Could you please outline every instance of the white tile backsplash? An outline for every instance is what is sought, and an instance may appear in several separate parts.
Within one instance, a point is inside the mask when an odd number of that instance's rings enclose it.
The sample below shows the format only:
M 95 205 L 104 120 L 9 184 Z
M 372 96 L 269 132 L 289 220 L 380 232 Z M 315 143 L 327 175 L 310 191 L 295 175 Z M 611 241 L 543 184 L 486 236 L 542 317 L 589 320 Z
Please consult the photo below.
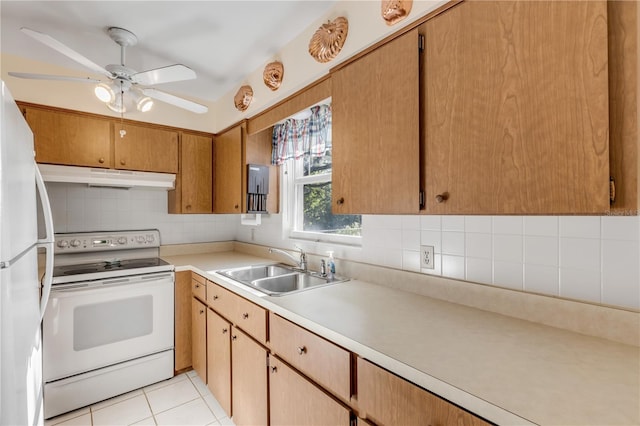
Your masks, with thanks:
M 539 293 L 640 310 L 640 220 L 638 216 L 514 216 L 363 215 L 362 247 L 338 246 L 326 243 L 304 242 L 305 250 L 324 256 L 327 250 L 335 250 L 337 258 L 374 264 L 428 274 L 438 275 Z M 47 183 L 57 232 L 159 228 L 163 244 L 172 244 L 236 240 L 293 249 L 294 242 L 283 233 L 283 214 L 263 215 L 261 226 L 243 226 L 238 215 L 172 215 L 167 213 L 167 192 L 141 189 L 122 190 L 105 188 L 91 188 L 76 184 Z M 420 269 L 420 245 L 434 245 L 435 270 Z
M 50 197 L 56 233 L 92 231 L 127 230 L 156 228 L 160 230 L 162 244 L 169 244 L 234 240 L 236 233 L 236 215 L 171 215 L 167 213 L 167 192 L 160 190 L 132 189 L 131 190 L 93 187 L 79 184 L 47 183 L 47 189 Z

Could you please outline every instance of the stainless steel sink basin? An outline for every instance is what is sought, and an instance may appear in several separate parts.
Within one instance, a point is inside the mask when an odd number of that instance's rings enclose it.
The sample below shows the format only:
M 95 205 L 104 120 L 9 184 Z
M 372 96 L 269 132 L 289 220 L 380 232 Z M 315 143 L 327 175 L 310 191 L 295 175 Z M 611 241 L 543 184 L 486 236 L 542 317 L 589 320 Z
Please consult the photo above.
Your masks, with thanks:
M 237 282 L 272 296 L 279 296 L 298 292 L 339 282 L 347 281 L 347 278 L 337 277 L 331 278 L 322 276 L 317 273 L 308 271 L 304 272 L 287 265 L 277 264 L 279 265 L 257 265 L 231 269 L 218 271 L 217 272 L 222 275 L 232 279 Z
M 231 269 L 218 272 L 224 275 L 235 280 L 243 282 L 250 282 L 259 279 L 278 276 L 295 272 L 293 268 L 285 265 L 278 264 L 276 265 L 257 265 Z

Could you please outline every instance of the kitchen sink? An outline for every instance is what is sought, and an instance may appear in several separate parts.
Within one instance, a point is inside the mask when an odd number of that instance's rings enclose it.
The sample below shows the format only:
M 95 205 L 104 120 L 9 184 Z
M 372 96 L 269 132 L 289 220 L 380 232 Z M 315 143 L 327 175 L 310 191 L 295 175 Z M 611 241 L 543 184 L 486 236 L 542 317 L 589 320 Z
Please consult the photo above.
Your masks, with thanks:
M 257 265 L 231 269 L 222 271 L 217 271 L 221 274 L 240 282 L 251 282 L 258 279 L 268 278 L 288 274 L 295 272 L 293 268 L 287 265 L 278 264 L 274 265 Z
M 217 271 L 217 273 L 232 279 L 237 282 L 272 296 L 278 296 L 290 294 L 335 283 L 347 281 L 348 279 L 340 277 L 329 278 L 318 273 L 309 271 L 303 271 L 287 265 L 278 264 L 276 265 L 256 265 L 238 268 Z

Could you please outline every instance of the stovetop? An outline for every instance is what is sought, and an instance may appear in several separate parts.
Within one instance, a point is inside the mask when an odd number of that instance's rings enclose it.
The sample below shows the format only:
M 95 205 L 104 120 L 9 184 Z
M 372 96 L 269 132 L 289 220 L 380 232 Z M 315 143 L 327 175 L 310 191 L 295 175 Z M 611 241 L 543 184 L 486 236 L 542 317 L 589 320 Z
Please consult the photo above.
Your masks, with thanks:
M 143 259 L 117 260 L 113 261 L 93 263 L 70 265 L 54 267 L 53 276 L 63 276 L 78 275 L 96 273 L 103 273 L 113 271 L 118 271 L 161 266 L 168 266 L 169 264 L 165 261 L 159 258 L 147 258 Z
M 71 283 L 159 272 L 174 271 L 174 266 L 159 258 L 160 235 L 157 230 L 142 230 L 140 231 L 120 231 L 56 234 L 56 252 L 53 271 L 53 284 Z

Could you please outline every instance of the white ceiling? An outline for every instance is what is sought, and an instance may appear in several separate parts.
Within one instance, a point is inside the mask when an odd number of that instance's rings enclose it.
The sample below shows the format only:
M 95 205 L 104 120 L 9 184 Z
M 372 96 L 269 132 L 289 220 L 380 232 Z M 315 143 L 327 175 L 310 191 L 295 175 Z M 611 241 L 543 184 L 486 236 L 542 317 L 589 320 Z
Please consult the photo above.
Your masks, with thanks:
M 195 1 L 2 1 L 0 5 L 1 29 L 1 52 L 46 63 L 87 72 L 85 76 L 94 76 L 82 66 L 19 31 L 21 27 L 26 27 L 49 35 L 101 66 L 120 63 L 120 47 L 111 40 L 106 31 L 109 26 L 123 27 L 138 36 L 138 45 L 127 48 L 125 65 L 139 72 L 178 63 L 191 67 L 199 75 L 196 80 L 164 84 L 156 87 L 170 93 L 208 101 L 216 101 L 224 94 L 237 88 L 249 74 L 276 57 L 276 53 L 331 8 L 337 0 L 309 1 L 253 1 L 237 0 Z M 6 71 L 40 73 L 37 69 L 11 69 Z

